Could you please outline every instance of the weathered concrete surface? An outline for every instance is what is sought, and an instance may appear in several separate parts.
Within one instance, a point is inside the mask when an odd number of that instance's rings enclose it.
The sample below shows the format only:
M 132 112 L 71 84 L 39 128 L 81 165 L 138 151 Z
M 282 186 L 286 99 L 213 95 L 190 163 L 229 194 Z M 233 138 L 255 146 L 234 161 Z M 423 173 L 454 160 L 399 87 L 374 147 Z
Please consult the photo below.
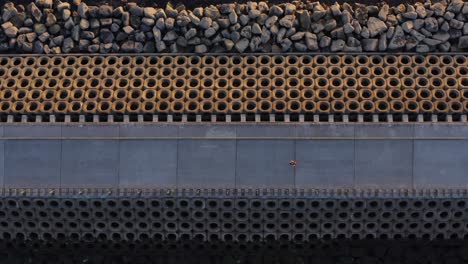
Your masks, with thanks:
M 254 126 L 243 124 L 121 124 L 109 125 L 91 124 L 70 125 L 52 124 L 47 126 L 26 124 L 5 125 L 0 128 L 0 185 L 7 188 L 43 188 L 47 187 L 82 188 L 258 188 L 377 188 L 381 189 L 402 188 L 468 188 L 468 162 L 468 126 L 457 124 L 286 124 L 258 124 Z M 289 166 L 291 160 L 297 160 L 297 167 Z

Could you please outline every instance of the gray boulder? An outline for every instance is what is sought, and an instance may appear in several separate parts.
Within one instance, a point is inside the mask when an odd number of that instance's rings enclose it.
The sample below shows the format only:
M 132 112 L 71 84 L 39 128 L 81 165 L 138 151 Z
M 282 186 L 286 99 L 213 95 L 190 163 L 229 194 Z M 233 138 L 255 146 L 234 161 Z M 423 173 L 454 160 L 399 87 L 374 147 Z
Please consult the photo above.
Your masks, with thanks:
M 367 27 L 369 31 L 370 35 L 370 37 L 374 37 L 380 34 L 386 30 L 387 30 L 387 26 L 383 21 L 379 19 L 374 17 L 370 17 L 367 22 Z

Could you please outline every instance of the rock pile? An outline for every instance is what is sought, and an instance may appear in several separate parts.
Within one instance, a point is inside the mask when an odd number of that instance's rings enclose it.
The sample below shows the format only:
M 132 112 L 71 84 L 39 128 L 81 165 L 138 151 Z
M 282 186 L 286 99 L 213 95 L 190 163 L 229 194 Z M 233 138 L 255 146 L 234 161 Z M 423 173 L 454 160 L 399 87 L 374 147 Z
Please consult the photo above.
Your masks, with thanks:
M 366 5 L 335 4 L 328 7 L 322 5 L 318 2 L 298 2 L 270 5 L 265 2 L 249 2 L 245 4 L 224 4 L 216 6 L 199 7 L 189 11 L 183 6 L 173 7 L 169 4 L 165 8 L 143 7 L 131 2 L 124 6 L 114 7 L 108 5 L 90 6 L 79 0 L 74 0 L 73 3 L 49 0 L 37 0 L 25 6 L 8 3 L 3 5 L 0 20 L 0 52 L 38 53 L 55 54 L 77 52 L 106 53 L 201 52 L 246 52 L 329 51 L 333 52 L 388 51 L 413 51 L 420 52 L 443 51 L 458 51 L 468 49 L 468 3 L 461 0 L 453 0 L 410 4 L 395 6 L 384 4 L 380 6 Z

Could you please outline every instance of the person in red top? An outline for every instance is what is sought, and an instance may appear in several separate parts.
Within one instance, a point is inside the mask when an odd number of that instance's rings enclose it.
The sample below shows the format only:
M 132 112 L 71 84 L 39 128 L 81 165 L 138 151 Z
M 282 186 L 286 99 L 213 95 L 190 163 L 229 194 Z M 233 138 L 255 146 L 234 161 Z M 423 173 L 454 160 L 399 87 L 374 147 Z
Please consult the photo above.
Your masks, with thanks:
M 293 166 L 294 168 L 297 164 L 298 163 L 294 160 L 291 160 L 289 163 L 289 165 Z

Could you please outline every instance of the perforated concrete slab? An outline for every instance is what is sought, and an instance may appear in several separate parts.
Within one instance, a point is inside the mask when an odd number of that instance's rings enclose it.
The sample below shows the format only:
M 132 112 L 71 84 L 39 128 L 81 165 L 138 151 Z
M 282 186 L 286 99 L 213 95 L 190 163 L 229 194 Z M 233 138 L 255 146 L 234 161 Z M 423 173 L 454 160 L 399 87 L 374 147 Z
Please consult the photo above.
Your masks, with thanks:
M 3 171 L 5 186 L 39 188 L 52 187 L 75 188 L 112 188 L 116 187 L 155 188 L 376 188 L 465 188 L 468 184 L 466 160 L 468 155 L 468 136 L 465 125 L 423 125 L 419 124 L 397 125 L 377 124 L 361 125 L 357 124 L 283 125 L 261 124 L 257 125 L 197 124 L 171 125 L 122 123 L 103 126 L 95 124 L 59 125 L 6 125 L 1 127 L 0 142 L 4 141 L 5 147 L 0 146 L 0 185 Z M 294 167 L 288 163 L 295 159 L 298 164 Z M 424 127 L 430 128 L 422 134 Z
M 106 125 L 84 126 L 77 126 L 64 125 L 62 128 L 62 136 L 65 137 L 119 137 L 119 127 L 110 125 Z
M 213 188 L 230 188 L 235 187 L 236 140 L 193 140 L 185 139 L 178 142 L 177 187 L 186 188 L 202 188 L 209 185 Z
M 5 141 L 4 153 L 2 150 L 2 156 L 4 156 L 4 170 L 5 176 L 4 183 L 7 188 L 13 187 L 24 188 L 53 188 L 60 187 L 61 161 L 61 140 L 7 140 Z
M 295 160 L 295 141 L 291 140 L 238 140 L 237 144 L 236 171 L 236 185 L 241 188 L 290 188 L 295 186 L 294 167 L 289 165 L 290 160 Z
M 299 163 L 295 168 L 295 180 L 296 186 L 300 186 L 304 188 L 352 188 L 354 185 L 354 160 L 355 156 L 354 149 L 355 142 L 351 140 L 298 140 L 296 143 L 296 159 Z
M 468 140 L 419 140 L 414 142 L 414 186 L 418 188 L 468 188 Z
M 372 188 L 412 188 L 413 160 L 413 140 L 355 140 L 355 187 Z
M 118 185 L 118 180 L 119 150 L 118 146 L 119 142 L 116 140 L 63 140 L 61 153 L 62 161 L 61 168 L 62 182 L 61 186 L 65 188 L 116 188 Z
M 177 186 L 177 140 L 121 140 L 119 146 L 119 188 L 146 188 L 149 186 L 158 186 L 161 188 L 173 188 Z
M 333 124 L 317 124 L 313 126 L 307 125 L 302 125 L 298 124 L 294 125 L 296 130 L 296 137 L 314 137 L 329 138 L 342 137 L 349 138 L 353 138 L 355 134 L 355 125 Z
M 36 126 L 31 126 L 23 124 L 15 125 L 2 126 L 1 129 L 5 137 L 62 137 L 62 126 L 58 125 L 43 125 L 39 124 Z
M 177 137 L 178 135 L 179 126 L 170 125 L 162 124 L 155 126 L 151 124 L 140 124 L 136 123 L 134 124 L 130 124 L 123 126 L 119 126 L 119 137 L 128 137 L 133 138 L 137 137 L 141 138 L 148 137 Z

